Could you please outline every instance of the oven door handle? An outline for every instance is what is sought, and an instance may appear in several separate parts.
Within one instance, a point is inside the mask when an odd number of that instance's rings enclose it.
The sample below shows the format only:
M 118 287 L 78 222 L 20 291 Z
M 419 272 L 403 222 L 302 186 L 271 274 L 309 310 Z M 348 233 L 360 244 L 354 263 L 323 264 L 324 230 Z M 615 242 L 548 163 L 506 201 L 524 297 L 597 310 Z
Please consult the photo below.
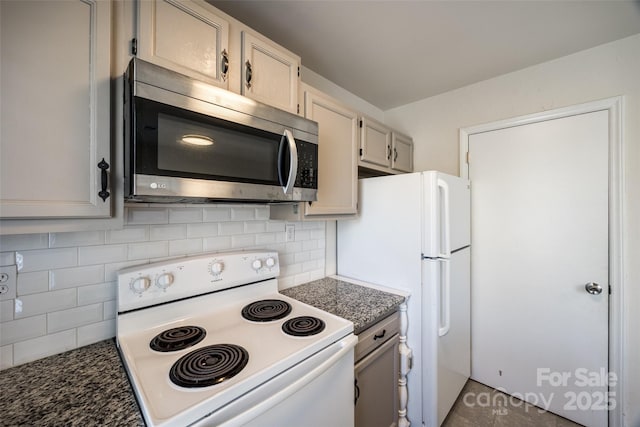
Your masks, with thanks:
M 300 390 L 322 374 L 336 363 L 340 359 L 355 347 L 358 341 L 357 336 L 351 335 L 340 341 L 341 348 L 334 354 L 315 368 L 301 377 L 300 379 L 289 385 L 273 395 L 235 417 L 219 425 L 218 427 L 243 425 L 275 406 Z
M 291 194 L 296 180 L 298 165 L 298 156 L 296 142 L 291 131 L 289 129 L 285 129 L 282 136 L 278 153 L 278 178 L 285 194 Z M 285 147 L 288 147 L 289 159 L 288 179 L 283 174 L 284 170 L 286 152 Z M 285 139 L 286 137 L 287 144 L 285 145 Z

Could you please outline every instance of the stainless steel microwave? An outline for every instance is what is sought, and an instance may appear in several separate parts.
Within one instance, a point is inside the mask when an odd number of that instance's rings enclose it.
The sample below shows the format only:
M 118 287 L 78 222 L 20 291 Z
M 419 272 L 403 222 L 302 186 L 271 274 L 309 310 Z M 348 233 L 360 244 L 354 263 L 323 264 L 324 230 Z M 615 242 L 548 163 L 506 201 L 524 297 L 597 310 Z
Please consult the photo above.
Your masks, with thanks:
M 125 77 L 125 198 L 130 201 L 155 202 L 198 202 L 221 201 L 256 202 L 316 201 L 318 178 L 318 127 L 317 123 L 138 59 L 132 59 Z

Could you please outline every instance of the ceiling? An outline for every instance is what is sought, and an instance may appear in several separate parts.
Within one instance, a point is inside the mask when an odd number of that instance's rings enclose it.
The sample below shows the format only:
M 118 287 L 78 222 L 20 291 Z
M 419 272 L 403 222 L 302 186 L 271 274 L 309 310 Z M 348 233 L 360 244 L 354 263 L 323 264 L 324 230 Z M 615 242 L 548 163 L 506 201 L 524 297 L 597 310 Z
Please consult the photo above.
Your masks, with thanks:
M 509 0 L 493 1 L 485 0 L 463 1 L 456 0 L 384 1 L 291 0 L 287 1 L 255 0 L 236 0 L 230 1 L 208 0 L 210 3 L 300 56 L 303 65 L 379 108 L 385 110 L 540 63 L 635 34 L 640 33 L 640 1 L 604 0 Z

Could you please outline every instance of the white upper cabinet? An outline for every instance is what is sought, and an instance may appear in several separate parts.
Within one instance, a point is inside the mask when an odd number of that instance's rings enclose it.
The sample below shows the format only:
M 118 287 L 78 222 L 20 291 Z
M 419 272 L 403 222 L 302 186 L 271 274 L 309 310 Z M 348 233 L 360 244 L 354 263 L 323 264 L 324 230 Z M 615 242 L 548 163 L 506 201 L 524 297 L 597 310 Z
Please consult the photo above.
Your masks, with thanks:
M 294 221 L 342 218 L 357 213 L 357 177 L 358 119 L 358 112 L 353 110 L 327 95 L 307 85 L 302 83 L 304 113 L 305 117 L 317 122 L 319 126 L 318 161 L 318 186 L 317 201 L 292 205 L 272 205 L 270 209 L 272 219 L 281 219 Z
M 245 30 L 242 34 L 242 80 L 241 93 L 246 96 L 259 101 L 293 113 L 298 113 L 298 95 L 300 58 L 292 53 L 259 35 Z
M 392 147 L 391 168 L 394 170 L 404 172 L 413 172 L 413 142 L 411 138 L 407 136 L 394 131 L 392 133 Z
M 139 0 L 138 5 L 137 56 L 142 59 L 224 88 L 228 88 L 229 58 L 229 24 L 213 6 L 201 0 Z
M 356 155 L 358 143 L 358 113 L 342 105 L 336 101 L 305 85 L 304 95 L 305 101 L 305 117 L 318 122 L 319 126 L 319 148 L 318 194 L 317 201 L 306 205 L 305 210 L 306 215 L 340 215 L 357 213 L 357 159 Z
M 0 55 L 0 212 L 3 234 L 9 232 L 10 225 L 3 220 L 10 218 L 104 218 L 110 216 L 113 196 L 110 184 L 113 169 L 110 146 L 110 94 L 111 2 L 98 0 L 67 1 L 0 1 L 0 37 L 2 41 Z
M 366 117 L 360 117 L 360 143 L 358 165 L 366 171 L 362 176 L 371 176 L 389 174 L 394 174 L 413 171 L 413 142 L 411 138 L 407 136 L 392 130 L 385 125 L 381 123 Z
M 360 124 L 360 159 L 361 163 L 377 165 L 384 167 L 389 167 L 391 156 L 391 130 L 384 125 L 369 118 L 362 117 Z

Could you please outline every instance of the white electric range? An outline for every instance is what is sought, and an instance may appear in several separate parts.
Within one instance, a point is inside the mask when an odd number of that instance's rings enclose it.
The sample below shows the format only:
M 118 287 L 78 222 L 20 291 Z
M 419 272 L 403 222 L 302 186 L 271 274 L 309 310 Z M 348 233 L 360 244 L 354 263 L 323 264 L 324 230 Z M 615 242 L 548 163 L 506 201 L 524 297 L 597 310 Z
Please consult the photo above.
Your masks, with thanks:
M 276 252 L 238 252 L 211 254 L 177 259 L 125 269 L 118 274 L 117 344 L 146 423 L 152 426 L 222 425 L 233 426 L 353 426 L 353 349 L 357 341 L 351 322 L 278 293 L 279 262 Z

